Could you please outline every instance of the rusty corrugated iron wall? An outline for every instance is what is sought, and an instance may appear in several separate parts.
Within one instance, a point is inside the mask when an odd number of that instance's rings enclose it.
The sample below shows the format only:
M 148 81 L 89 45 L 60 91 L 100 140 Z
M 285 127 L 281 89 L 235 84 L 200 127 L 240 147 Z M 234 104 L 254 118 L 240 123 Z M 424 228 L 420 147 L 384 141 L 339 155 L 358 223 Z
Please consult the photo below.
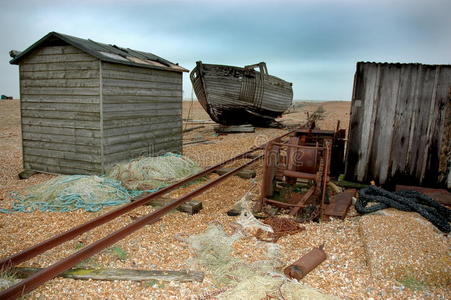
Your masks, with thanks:
M 396 64 L 359 62 L 355 73 L 347 151 L 345 178 L 349 180 L 363 182 L 374 180 L 379 184 L 391 184 L 395 183 L 418 184 L 432 186 L 447 186 L 449 181 L 451 141 L 451 65 Z

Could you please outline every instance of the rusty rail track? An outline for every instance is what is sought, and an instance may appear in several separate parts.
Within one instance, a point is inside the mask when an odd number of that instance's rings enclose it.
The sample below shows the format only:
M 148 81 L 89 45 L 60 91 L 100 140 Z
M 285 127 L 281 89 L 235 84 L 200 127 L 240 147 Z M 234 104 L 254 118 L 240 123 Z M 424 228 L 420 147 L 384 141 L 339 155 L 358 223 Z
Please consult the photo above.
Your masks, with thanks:
M 15 299 L 31 291 L 82 261 L 92 256 L 115 243 L 146 225 L 152 224 L 156 222 L 167 213 L 192 198 L 200 194 L 231 176 L 247 166 L 261 159 L 265 155 L 260 155 L 240 166 L 177 199 L 149 214 L 139 218 L 122 228 L 87 246 L 75 253 L 38 272 L 5 290 L 0 293 L 0 299 Z M 261 145 L 211 167 L 185 179 L 162 189 L 156 192 L 138 197 L 131 202 L 94 219 L 55 236 L 9 257 L 5 258 L 0 261 L 0 269 L 5 270 L 30 259 L 61 244 L 114 219 L 146 203 L 195 179 L 202 177 L 211 173 L 217 169 L 235 160 L 245 158 L 250 154 L 263 148 L 266 143 Z M 283 137 L 292 133 L 291 131 L 281 136 Z
M 134 199 L 134 201 L 129 203 L 91 220 L 88 222 L 75 227 L 67 231 L 57 235 L 38 244 L 9 257 L 0 260 L 0 270 L 12 267 L 20 263 L 28 260 L 63 243 L 72 239 L 82 234 L 108 222 L 138 207 L 143 205 L 156 198 L 196 179 L 209 174 L 223 166 L 235 160 L 243 158 L 259 149 L 260 148 L 254 148 L 232 158 L 211 167 L 196 174 L 153 193 L 144 195 Z

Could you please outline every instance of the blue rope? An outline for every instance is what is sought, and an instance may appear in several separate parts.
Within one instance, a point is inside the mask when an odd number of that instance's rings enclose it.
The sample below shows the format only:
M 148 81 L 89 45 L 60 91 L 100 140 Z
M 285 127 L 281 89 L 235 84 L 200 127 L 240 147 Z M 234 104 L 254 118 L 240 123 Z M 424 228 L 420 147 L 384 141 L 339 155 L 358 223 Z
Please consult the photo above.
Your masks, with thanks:
M 79 194 L 64 194 L 64 189 L 56 198 L 54 202 L 37 201 L 33 201 L 33 199 L 37 199 L 37 196 L 33 194 L 25 198 L 15 192 L 10 195 L 16 200 L 11 209 L 0 209 L 0 213 L 29 212 L 37 211 L 38 210 L 44 212 L 67 212 L 79 209 L 83 209 L 90 212 L 96 212 L 107 206 L 115 206 L 130 202 L 130 200 L 144 193 L 153 193 L 163 188 L 168 185 L 149 190 L 129 190 L 122 186 L 119 181 L 118 181 L 102 176 L 102 185 L 110 186 L 116 189 L 111 198 L 116 200 L 109 200 L 99 203 L 89 202 L 89 200 L 95 200 L 95 195 L 90 195 L 87 197 L 87 201 Z M 58 182 L 58 184 L 73 182 L 80 179 L 90 177 L 85 175 L 74 175 Z

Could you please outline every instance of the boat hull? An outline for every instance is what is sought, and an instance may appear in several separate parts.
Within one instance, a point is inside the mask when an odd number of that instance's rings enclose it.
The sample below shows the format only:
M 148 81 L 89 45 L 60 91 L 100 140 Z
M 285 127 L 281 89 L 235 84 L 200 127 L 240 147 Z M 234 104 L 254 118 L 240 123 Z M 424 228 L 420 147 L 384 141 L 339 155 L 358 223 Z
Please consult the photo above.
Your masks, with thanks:
M 253 69 L 221 65 L 204 64 L 198 61 L 190 76 L 191 81 L 198 100 L 206 111 L 215 122 L 226 125 L 252 124 L 258 126 L 268 126 L 273 123 L 275 118 L 279 116 L 291 106 L 293 97 L 292 84 L 274 76 L 259 72 Z

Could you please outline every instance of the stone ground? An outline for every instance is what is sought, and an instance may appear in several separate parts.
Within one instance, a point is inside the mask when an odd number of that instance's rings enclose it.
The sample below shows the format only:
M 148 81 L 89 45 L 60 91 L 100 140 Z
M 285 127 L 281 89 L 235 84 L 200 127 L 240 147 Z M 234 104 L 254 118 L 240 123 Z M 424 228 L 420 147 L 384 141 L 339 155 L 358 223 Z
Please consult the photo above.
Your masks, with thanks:
M 334 220 L 330 222 L 305 224 L 306 230 L 291 236 L 283 237 L 277 242 L 281 249 L 280 259 L 283 266 L 293 262 L 312 248 L 324 243 L 328 259 L 304 278 L 301 283 L 317 289 L 323 293 L 346 299 L 446 299 L 450 294 L 450 239 L 439 232 L 417 214 L 388 211 L 385 215 L 360 216 L 352 209 L 346 221 Z M 191 216 L 178 212 L 168 214 L 157 223 L 143 228 L 116 244 L 126 255 L 118 255 L 116 250 L 108 249 L 86 261 L 85 265 L 98 267 L 171 270 L 193 269 L 190 259 L 194 256 L 187 246 L 177 238 L 180 234 L 188 236 L 204 232 L 210 223 L 221 224 L 228 234 L 234 231 L 236 219 L 225 214 L 253 185 L 249 180 L 233 177 L 196 198 L 203 202 L 204 209 L 197 215 Z M 97 281 L 84 281 L 58 278 L 50 281 L 24 297 L 33 299 L 213 299 L 222 291 L 207 273 L 203 283 L 159 283 L 120 281 L 111 282 Z M 43 212 L 0 214 L 0 257 L 5 257 L 65 230 L 94 218 L 109 209 L 94 213 L 79 211 L 64 213 L 47 213 Z M 46 181 L 54 175 L 43 174 L 35 175 L 26 180 L 18 180 L 17 175 L 21 170 L 21 144 L 18 100 L 0 101 L 0 208 L 9 208 L 13 201 L 8 194 L 13 191 L 19 191 L 34 184 Z M 278 129 L 257 129 L 255 133 L 218 136 L 213 132 L 213 124 L 185 134 L 184 142 L 202 139 L 210 140 L 212 144 L 196 144 L 184 146 L 184 153 L 204 167 L 233 156 L 284 132 Z M 138 209 L 26 262 L 23 266 L 44 267 L 76 251 L 80 248 L 131 222 L 133 218 L 150 212 L 154 208 L 147 206 Z M 305 118 L 305 111 L 313 111 L 321 104 L 326 111 L 327 117 L 319 126 L 324 129 L 334 129 L 337 120 L 342 120 L 342 124 L 348 124 L 350 102 L 328 102 L 324 103 L 304 103 L 298 111 L 284 116 L 286 122 L 301 123 Z M 233 255 L 249 263 L 263 258 L 263 251 L 254 237 L 248 237 L 235 242 Z M 194 102 L 190 115 L 191 119 L 208 119 L 198 104 Z M 200 182 L 170 193 L 169 197 L 176 197 L 205 183 Z M 255 199 L 257 195 L 263 167 L 257 164 L 253 167 L 257 171 Z M 184 114 L 187 118 L 190 102 L 184 102 Z M 266 297 L 282 298 L 275 294 Z M 210 175 L 210 180 L 218 175 Z

